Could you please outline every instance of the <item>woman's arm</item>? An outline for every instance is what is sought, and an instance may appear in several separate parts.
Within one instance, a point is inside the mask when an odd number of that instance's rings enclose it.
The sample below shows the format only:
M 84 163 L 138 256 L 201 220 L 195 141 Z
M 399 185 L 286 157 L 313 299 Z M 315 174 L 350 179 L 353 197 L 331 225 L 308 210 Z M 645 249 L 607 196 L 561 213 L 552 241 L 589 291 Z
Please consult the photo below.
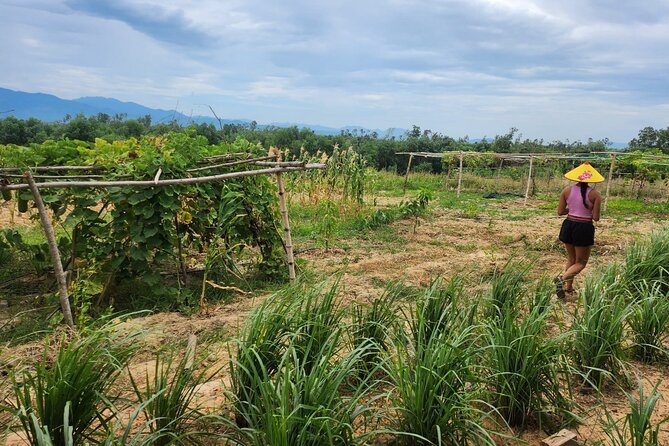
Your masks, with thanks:
M 567 203 L 567 194 L 569 190 L 569 188 L 564 188 L 560 195 L 559 202 L 557 210 L 557 214 L 561 216 L 562 215 L 566 215 L 568 214 Z
M 593 214 L 593 221 L 599 221 L 600 219 L 601 202 L 602 200 L 601 194 L 597 190 L 592 190 L 589 197 L 593 205 L 592 216 Z

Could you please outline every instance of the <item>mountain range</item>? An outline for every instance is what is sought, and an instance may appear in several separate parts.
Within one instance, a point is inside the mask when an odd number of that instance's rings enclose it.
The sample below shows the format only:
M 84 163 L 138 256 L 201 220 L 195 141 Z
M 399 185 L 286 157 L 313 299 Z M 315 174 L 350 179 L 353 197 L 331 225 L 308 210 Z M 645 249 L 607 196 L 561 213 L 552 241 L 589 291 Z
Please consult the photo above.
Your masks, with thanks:
M 140 118 L 150 114 L 152 124 L 174 120 L 180 124 L 197 123 L 209 123 L 219 126 L 218 120 L 209 116 L 188 116 L 176 110 L 155 109 L 132 102 L 123 102 L 113 98 L 97 97 L 83 97 L 71 100 L 63 99 L 53 95 L 41 93 L 31 93 L 0 88 L 0 118 L 11 116 L 22 119 L 35 118 L 45 121 L 51 122 L 63 120 L 66 115 L 75 116 L 79 114 L 90 116 L 104 113 L 113 116 L 117 114 L 123 114 L 128 118 Z M 319 135 L 334 135 L 339 134 L 343 131 L 364 131 L 365 133 L 376 132 L 379 136 L 400 138 L 404 136 L 407 130 L 399 128 L 382 130 L 378 129 L 368 129 L 358 126 L 349 126 L 338 128 L 298 123 L 271 123 L 267 124 L 258 124 L 258 128 L 269 127 L 288 127 L 309 128 Z M 249 124 L 253 121 L 246 119 L 221 119 L 222 124 Z
M 90 116 L 105 113 L 111 116 L 121 114 L 129 118 L 140 118 L 150 114 L 152 123 L 168 122 L 173 120 L 182 125 L 192 123 L 209 123 L 219 126 L 218 120 L 210 116 L 188 116 L 176 110 L 171 110 L 150 108 L 133 102 L 123 102 L 113 98 L 97 97 L 83 97 L 71 100 L 63 99 L 53 95 L 41 93 L 31 93 L 0 88 L 0 119 L 7 116 L 14 116 L 21 119 L 35 118 L 45 121 L 51 122 L 63 120 L 66 115 L 73 116 L 80 114 Z M 258 123 L 257 128 L 276 127 L 289 127 L 308 128 L 320 135 L 336 135 L 344 131 L 369 133 L 374 132 L 381 137 L 392 137 L 399 139 L 406 137 L 407 130 L 402 128 L 376 129 L 369 129 L 355 125 L 337 128 L 324 126 L 299 123 L 284 123 L 277 122 L 265 124 Z M 221 119 L 221 124 L 249 124 L 253 121 L 246 119 Z M 627 143 L 610 142 L 609 147 L 613 149 L 619 149 L 627 147 Z M 472 143 L 481 139 L 470 139 Z

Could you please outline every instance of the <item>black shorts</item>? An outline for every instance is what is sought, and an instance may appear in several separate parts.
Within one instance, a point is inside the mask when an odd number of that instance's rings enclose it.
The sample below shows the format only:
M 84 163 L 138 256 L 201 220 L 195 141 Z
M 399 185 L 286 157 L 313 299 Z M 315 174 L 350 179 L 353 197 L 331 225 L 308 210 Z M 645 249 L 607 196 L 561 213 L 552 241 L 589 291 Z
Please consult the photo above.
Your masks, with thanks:
M 565 219 L 561 227 L 558 239 L 564 243 L 580 247 L 585 247 L 594 245 L 595 228 L 592 222 L 582 222 Z

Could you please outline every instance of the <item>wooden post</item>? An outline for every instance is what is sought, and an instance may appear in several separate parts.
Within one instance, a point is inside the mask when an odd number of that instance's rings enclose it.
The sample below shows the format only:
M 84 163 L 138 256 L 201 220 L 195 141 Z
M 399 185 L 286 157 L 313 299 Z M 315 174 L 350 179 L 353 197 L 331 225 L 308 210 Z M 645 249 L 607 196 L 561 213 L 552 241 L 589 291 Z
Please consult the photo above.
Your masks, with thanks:
M 195 358 L 195 353 L 197 341 L 197 338 L 195 334 L 190 334 L 188 338 L 187 346 L 186 351 L 186 359 L 184 368 L 190 371 L 193 367 Z
M 501 175 L 501 171 L 503 166 L 504 158 L 501 158 L 500 161 L 497 173 L 497 174 L 498 179 Z
M 65 321 L 70 328 L 74 329 L 74 323 L 69 301 L 66 279 L 65 277 L 53 227 L 44 205 L 42 198 L 30 171 L 26 171 L 24 176 L 29 185 L 36 205 L 39 213 L 41 222 L 46 236 L 59 289 L 60 302 Z
M 461 196 L 460 195 L 461 189 L 462 176 L 463 168 L 463 153 L 464 152 L 460 151 L 459 158 L 459 165 L 458 180 L 457 193 L 457 197 Z
M 292 238 L 289 225 L 288 213 L 286 205 L 284 184 L 283 183 L 281 173 L 277 173 L 276 175 L 279 198 L 280 209 L 282 218 L 285 242 L 285 246 L 288 266 L 289 274 L 289 279 L 291 283 L 295 281 L 295 265 L 294 260 Z
M 608 201 L 613 174 L 615 164 L 616 156 L 617 155 L 613 154 L 611 160 L 609 172 L 605 194 L 605 196 L 603 204 L 603 210 L 606 210 L 607 205 Z
M 403 188 L 403 195 L 405 194 L 408 180 L 409 175 L 411 166 L 412 165 L 413 155 L 410 155 L 408 163 L 407 168 L 405 175 L 405 178 Z
M 176 237 L 177 239 L 178 268 L 180 272 L 182 277 L 181 281 L 186 287 L 188 284 L 188 280 L 186 268 L 183 259 L 183 250 L 179 228 L 178 216 L 175 214 L 174 220 Z
M 526 190 L 525 194 L 524 205 L 527 205 L 532 179 L 533 159 L 532 155 L 531 157 L 530 155 L 530 161 L 528 177 Z

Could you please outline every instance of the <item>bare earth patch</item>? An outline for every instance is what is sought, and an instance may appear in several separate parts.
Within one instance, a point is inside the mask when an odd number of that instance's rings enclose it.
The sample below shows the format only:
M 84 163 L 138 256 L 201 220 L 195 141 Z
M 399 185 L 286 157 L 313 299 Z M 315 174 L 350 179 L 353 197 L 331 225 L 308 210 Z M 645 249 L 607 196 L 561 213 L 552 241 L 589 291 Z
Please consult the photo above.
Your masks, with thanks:
M 375 240 L 373 234 L 353 241 L 347 240 L 347 249 L 312 249 L 299 255 L 312 269 L 326 278 L 338 273 L 342 274 L 341 296 L 346 303 L 368 302 L 380 296 L 389 281 L 401 281 L 410 286 L 424 286 L 437 276 L 449 277 L 459 273 L 466 275 L 468 283 L 474 287 L 496 268 L 513 259 L 531 262 L 530 276 L 535 279 L 545 275 L 553 276 L 562 271 L 565 261 L 563 249 L 556 237 L 562 220 L 548 211 L 527 216 L 517 215 L 512 210 L 522 208 L 522 200 L 503 204 L 511 209 L 506 215 L 493 217 L 463 218 L 458 210 L 438 209 L 413 232 L 413 222 L 406 220 L 394 223 L 391 228 L 397 239 L 386 243 Z M 267 296 L 240 296 L 234 302 L 223 305 L 211 305 L 201 314 L 187 317 L 176 313 L 162 313 L 134 319 L 121 323 L 124 330 L 146 332 L 144 355 L 139 355 L 130 369 L 142 376 L 151 371 L 154 363 L 148 353 L 161 350 L 167 345 L 184 345 L 189 334 L 196 333 L 203 344 L 197 347 L 208 355 L 208 365 L 223 366 L 228 362 L 228 338 L 237 334 L 248 313 Z M 620 261 L 626 244 L 667 224 L 667 220 L 605 220 L 597 225 L 597 242 L 590 263 L 576 284 L 577 289 L 597 268 L 614 261 Z M 651 366 L 633 362 L 630 370 L 644 379 L 646 387 L 662 379 L 660 389 L 665 398 L 657 404 L 655 419 L 669 417 L 669 372 L 665 364 Z M 581 441 L 601 438 L 597 395 L 575 392 L 574 396 L 586 423 L 576 429 Z M 223 391 L 229 379 L 221 373 L 199 389 L 199 401 L 209 408 L 217 407 L 223 400 Z M 10 349 L 1 348 L 0 361 L 5 364 L 18 357 L 25 359 L 41 355 L 43 343 L 39 342 Z M 602 397 L 608 409 L 622 418 L 629 408 L 621 392 L 615 389 L 606 389 Z M 536 444 L 548 435 L 535 428 L 519 434 L 528 444 Z M 0 205 L 0 218 L 4 227 L 11 217 L 9 211 Z M 660 444 L 669 444 L 669 434 L 662 433 Z M 565 311 L 573 311 L 576 302 L 566 302 Z

